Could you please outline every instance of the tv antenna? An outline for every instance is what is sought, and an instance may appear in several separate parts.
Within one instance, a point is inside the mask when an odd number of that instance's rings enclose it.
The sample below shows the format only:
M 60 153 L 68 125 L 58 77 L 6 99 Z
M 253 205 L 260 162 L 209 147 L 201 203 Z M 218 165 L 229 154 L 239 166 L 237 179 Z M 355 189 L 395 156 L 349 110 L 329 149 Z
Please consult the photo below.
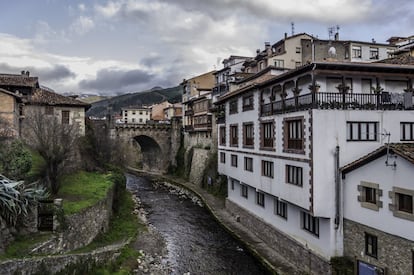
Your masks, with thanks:
M 340 26 L 338 25 L 334 26 L 332 26 L 328 28 L 329 40 L 333 40 L 334 39 L 336 34 L 339 34 Z
M 295 23 L 293 22 L 291 22 L 291 35 L 293 36 L 295 32 Z
M 393 170 L 395 170 L 397 165 L 395 159 L 398 157 L 393 153 L 390 153 L 390 139 L 391 133 L 386 131 L 384 128 L 384 132 L 381 134 L 382 136 L 387 138 L 386 149 L 387 147 L 387 155 L 386 159 L 385 164 L 387 167 L 392 167 Z M 391 159 L 394 159 L 394 161 L 391 163 L 390 164 Z

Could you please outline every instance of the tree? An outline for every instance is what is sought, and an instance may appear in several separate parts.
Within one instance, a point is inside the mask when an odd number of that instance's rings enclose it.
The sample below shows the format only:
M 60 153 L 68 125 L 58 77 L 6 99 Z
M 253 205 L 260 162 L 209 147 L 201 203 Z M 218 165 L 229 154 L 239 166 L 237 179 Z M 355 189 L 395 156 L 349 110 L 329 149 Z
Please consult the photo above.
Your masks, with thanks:
M 23 179 L 27 173 L 31 169 L 32 163 L 30 152 L 26 148 L 21 140 L 16 139 L 9 143 L 3 142 L 3 143 L 0 149 L 0 164 L 1 162 L 3 172 L 7 177 L 19 180 Z
M 58 179 L 63 173 L 67 171 L 68 166 L 66 166 L 76 154 L 77 146 L 77 141 L 79 134 L 79 128 L 77 124 L 62 124 L 56 116 L 43 114 L 39 111 L 33 111 L 28 113 L 23 129 L 24 131 L 24 138 L 27 144 L 28 144 L 42 156 L 45 162 L 45 174 L 44 178 L 46 186 L 48 186 L 53 194 L 57 194 L 60 186 Z

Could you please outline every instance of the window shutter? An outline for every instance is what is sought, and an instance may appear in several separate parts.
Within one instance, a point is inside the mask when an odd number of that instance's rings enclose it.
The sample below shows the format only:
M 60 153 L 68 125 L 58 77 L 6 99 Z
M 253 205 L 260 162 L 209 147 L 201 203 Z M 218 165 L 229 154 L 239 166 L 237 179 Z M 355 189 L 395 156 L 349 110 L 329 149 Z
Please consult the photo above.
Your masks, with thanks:
M 358 202 L 363 202 L 362 197 L 360 196 L 357 197 Z
M 378 196 L 383 196 L 383 190 L 382 189 L 378 189 Z

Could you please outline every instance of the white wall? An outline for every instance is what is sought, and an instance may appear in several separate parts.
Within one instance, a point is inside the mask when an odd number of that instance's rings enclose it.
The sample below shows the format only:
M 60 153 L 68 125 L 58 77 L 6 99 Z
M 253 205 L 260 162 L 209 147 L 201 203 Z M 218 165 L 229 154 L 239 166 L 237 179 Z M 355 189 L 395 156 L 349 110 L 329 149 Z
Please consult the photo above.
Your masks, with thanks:
M 393 216 L 393 212 L 389 210 L 389 204 L 392 203 L 387 192 L 392 191 L 392 187 L 397 187 L 414 190 L 414 186 L 412 180 L 414 177 L 414 169 L 413 164 L 400 157 L 395 160 L 397 165 L 395 170 L 391 167 L 385 165 L 386 156 L 383 156 L 347 174 L 342 183 L 344 188 L 344 218 L 349 219 L 376 229 L 414 241 L 414 221 L 412 221 Z M 363 181 L 379 184 L 379 188 L 383 190 L 383 193 L 379 200 L 383 202 L 383 206 L 377 211 L 362 207 L 357 198 L 360 193 L 356 187 Z

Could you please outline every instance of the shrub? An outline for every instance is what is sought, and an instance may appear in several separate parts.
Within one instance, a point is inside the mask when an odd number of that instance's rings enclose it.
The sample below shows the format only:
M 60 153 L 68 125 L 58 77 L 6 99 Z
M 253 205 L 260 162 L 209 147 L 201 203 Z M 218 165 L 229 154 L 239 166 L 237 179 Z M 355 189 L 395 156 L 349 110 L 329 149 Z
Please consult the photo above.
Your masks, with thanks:
M 0 153 L 0 157 L 4 175 L 10 178 L 14 179 L 19 180 L 23 179 L 30 170 L 32 166 L 32 162 L 31 155 L 28 149 L 26 149 L 23 143 L 19 140 L 14 140 L 8 145 L 3 146 L 3 148 Z

